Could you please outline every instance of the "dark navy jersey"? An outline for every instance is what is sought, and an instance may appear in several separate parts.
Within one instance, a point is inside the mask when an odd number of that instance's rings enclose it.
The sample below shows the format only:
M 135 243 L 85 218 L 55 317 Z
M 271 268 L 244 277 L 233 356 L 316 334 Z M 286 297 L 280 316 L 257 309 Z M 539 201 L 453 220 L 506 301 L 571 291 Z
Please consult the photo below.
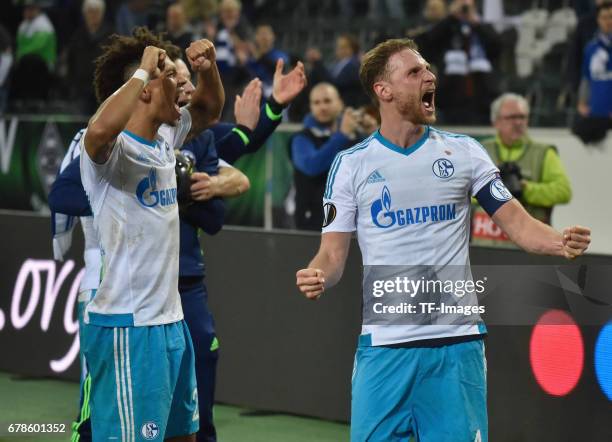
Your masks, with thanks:
M 203 256 L 198 237 L 198 228 L 211 235 L 218 232 L 222 228 L 225 209 L 223 198 L 214 198 L 204 202 L 196 202 L 180 210 L 180 247 L 179 276 L 205 276 Z M 206 173 L 212 176 L 217 175 L 219 162 L 215 144 L 215 136 L 211 130 L 206 130 L 189 142 L 180 149 L 181 153 L 191 158 L 194 162 L 196 171 Z

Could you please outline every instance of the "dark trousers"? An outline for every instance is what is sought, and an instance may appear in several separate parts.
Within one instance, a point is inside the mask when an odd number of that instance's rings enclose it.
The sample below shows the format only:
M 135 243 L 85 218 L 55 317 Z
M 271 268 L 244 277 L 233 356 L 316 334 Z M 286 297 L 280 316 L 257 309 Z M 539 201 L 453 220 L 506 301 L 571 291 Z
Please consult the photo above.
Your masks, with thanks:
M 216 442 L 216 432 L 213 422 L 213 410 L 218 353 L 216 337 L 214 327 L 214 320 L 208 306 L 208 294 L 203 278 L 181 277 L 179 281 L 179 289 L 185 320 L 188 326 L 194 346 L 196 366 L 196 376 L 198 392 L 198 403 L 200 419 L 200 429 L 197 435 L 197 442 Z

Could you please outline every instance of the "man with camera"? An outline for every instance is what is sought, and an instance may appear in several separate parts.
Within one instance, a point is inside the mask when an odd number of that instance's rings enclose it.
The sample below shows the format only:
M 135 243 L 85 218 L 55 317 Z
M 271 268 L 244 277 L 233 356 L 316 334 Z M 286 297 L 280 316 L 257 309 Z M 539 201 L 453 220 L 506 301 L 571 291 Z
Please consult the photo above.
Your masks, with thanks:
M 501 38 L 492 26 L 481 20 L 474 0 L 453 0 L 449 5 L 449 14 L 416 39 L 418 45 L 425 58 L 431 61 L 436 67 L 438 93 L 436 99 L 441 111 L 441 123 L 446 124 L 486 124 L 490 104 L 499 92 L 499 77 L 496 73 L 498 61 L 502 48 Z
M 482 141 L 482 144 L 500 170 L 501 178 L 508 189 L 523 205 L 533 217 L 549 225 L 554 205 L 568 203 L 571 198 L 571 186 L 555 146 L 534 141 L 527 134 L 529 114 L 529 104 L 522 96 L 511 93 L 504 93 L 491 104 L 491 120 L 496 131 L 496 136 Z M 475 206 L 472 218 L 472 244 L 507 247 L 512 247 L 512 242 L 492 220 L 480 206 Z

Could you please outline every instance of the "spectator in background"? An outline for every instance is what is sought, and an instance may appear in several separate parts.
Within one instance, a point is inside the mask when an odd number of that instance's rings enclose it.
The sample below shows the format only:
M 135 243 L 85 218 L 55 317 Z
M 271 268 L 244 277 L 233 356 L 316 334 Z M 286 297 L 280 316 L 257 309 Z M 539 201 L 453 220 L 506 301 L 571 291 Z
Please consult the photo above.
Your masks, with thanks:
M 167 39 L 180 48 L 187 48 L 194 39 L 182 5 L 183 4 L 177 3 L 169 5 L 166 11 L 166 23 Z
M 358 134 L 358 115 L 350 108 L 343 110 L 343 104 L 336 88 L 328 83 L 319 83 L 310 91 L 310 106 L 311 114 L 304 119 L 304 129 L 292 137 L 290 146 L 292 162 L 294 166 L 295 206 L 295 221 L 297 229 L 312 230 L 321 230 L 323 218 L 322 200 L 329 167 L 337 153 L 355 144 Z
M 368 8 L 368 18 L 375 20 L 379 20 L 387 18 L 391 18 L 399 20 L 405 19 L 405 12 L 403 8 L 403 1 L 399 0 L 368 0 L 369 7 Z
M 240 0 L 222 0 L 219 5 L 219 26 L 215 38 L 215 45 L 217 53 L 217 61 L 221 74 L 225 75 L 229 73 L 237 66 L 238 62 L 236 51 L 246 51 L 246 42 L 252 39 L 252 30 L 250 24 L 242 17 L 241 12 L 242 6 Z
M 16 53 L 16 57 L 18 61 L 27 55 L 34 55 L 39 57 L 44 60 L 50 70 L 53 70 L 57 58 L 56 35 L 53 25 L 46 14 L 40 9 L 47 3 L 43 0 L 24 0 L 23 19 L 18 29 L 17 36 Z
M 49 92 L 55 81 L 53 73 L 57 56 L 57 44 L 55 30 L 49 18 L 42 10 L 42 6 L 47 6 L 47 2 L 43 0 L 24 0 L 23 19 L 17 31 L 16 50 L 16 62 L 11 75 L 10 95 L 8 101 L 18 112 L 37 112 L 42 108 L 49 97 Z
M 335 56 L 336 60 L 331 67 L 330 72 L 330 80 L 336 87 L 342 99 L 346 105 L 356 107 L 365 104 L 369 101 L 363 90 L 359 77 L 359 72 L 360 64 L 359 53 L 360 47 L 357 39 L 354 35 L 348 34 L 342 34 L 336 39 Z
M 568 62 L 567 66 L 568 70 L 567 74 L 570 87 L 572 91 L 576 92 L 579 87 L 582 74 L 582 63 L 584 56 L 584 50 L 587 45 L 595 36 L 598 29 L 597 18 L 597 12 L 594 10 L 579 18 L 579 20 L 573 35 L 570 40 L 569 45 Z M 604 0 L 592 0 L 596 7 L 604 3 Z
M 13 62 L 12 47 L 11 38 L 9 32 L 0 23 L 0 115 L 5 112 L 8 95 L 9 75 Z
M 427 0 L 422 11 L 422 17 L 420 21 L 417 25 L 406 32 L 406 36 L 413 39 L 428 31 L 436 24 L 447 17 L 447 8 L 445 0 Z M 423 54 L 423 48 L 420 48 L 420 52 Z
M 148 10 L 151 2 L 151 0 L 127 0 L 118 8 L 115 20 L 115 29 L 118 34 L 127 36 L 131 36 L 134 28 L 141 26 L 150 27 Z
M 330 82 L 329 74 L 323 62 L 322 55 L 319 49 L 315 47 L 311 47 L 306 50 L 304 57 L 306 74 L 308 80 L 308 84 L 306 88 L 292 103 L 287 112 L 289 121 L 297 123 L 301 123 L 310 110 L 309 99 L 311 90 L 318 84 L 322 82 Z M 291 61 L 294 65 L 297 59 Z
M 427 33 L 436 25 L 448 16 L 447 6 L 445 0 L 427 0 L 422 11 L 422 18 L 415 28 L 407 30 L 406 35 L 410 38 L 415 40 L 419 47 L 419 51 L 425 59 L 431 63 L 433 72 L 438 76 L 438 71 L 443 61 L 443 54 L 439 51 L 431 50 L 427 43 Z
M 289 64 L 289 57 L 286 53 L 275 48 L 275 34 L 270 24 L 260 24 L 255 28 L 254 45 L 252 51 L 252 55 L 247 63 L 247 67 L 253 77 L 257 77 L 263 82 L 263 93 L 264 97 L 269 97 L 272 92 L 273 77 L 275 72 L 277 60 L 282 59 L 285 64 Z
M 441 113 L 441 120 L 447 124 L 487 124 L 490 104 L 497 95 L 499 87 L 495 72 L 495 65 L 501 50 L 501 41 L 495 30 L 489 25 L 482 23 L 476 9 L 474 0 L 453 0 L 450 7 L 450 15 L 441 21 L 417 41 L 418 45 L 425 48 L 428 53 L 442 54 L 438 73 L 438 83 L 439 93 L 435 94 Z
M 373 104 L 369 104 L 359 108 L 357 111 L 356 116 L 358 120 L 358 129 L 359 135 L 362 135 L 364 137 L 370 135 L 380 128 L 381 119 L 379 111 L 377 107 Z
M 217 64 L 226 92 L 226 99 L 222 119 L 226 121 L 231 119 L 234 100 L 236 95 L 249 79 L 249 73 L 244 65 L 248 58 L 249 51 L 247 41 L 252 40 L 252 30 L 250 24 L 241 14 L 242 6 L 239 0 L 222 0 L 219 5 L 219 26 L 214 37 Z
M 204 29 L 209 39 L 214 41 L 217 54 L 217 63 L 225 91 L 226 100 L 221 119 L 230 122 L 233 118 L 232 112 L 235 97 L 242 88 L 250 79 L 249 73 L 245 65 L 249 55 L 248 41 L 252 40 L 253 33 L 250 24 L 242 15 L 242 5 L 239 0 L 222 0 L 219 4 L 219 22 L 216 28 L 209 22 L 204 24 Z
M 106 4 L 104 0 L 83 0 L 82 10 L 84 23 L 75 31 L 67 48 L 67 76 L 70 98 L 77 103 L 78 111 L 86 115 L 93 114 L 98 107 L 93 86 L 94 70 L 94 60 L 102 53 L 101 46 L 113 31 L 111 26 L 104 22 L 104 17 Z
M 505 93 L 495 100 L 491 106 L 491 121 L 496 131 L 496 136 L 482 141 L 482 144 L 495 164 L 499 167 L 502 180 L 508 189 L 533 217 L 547 224 L 551 224 L 551 213 L 555 205 L 568 203 L 571 198 L 571 186 L 555 146 L 534 141 L 527 134 L 529 115 L 529 104 L 524 97 L 511 93 Z M 473 211 L 472 224 L 472 244 L 515 247 L 507 235 L 499 228 L 481 207 L 477 206 Z
M 206 22 L 215 18 L 218 11 L 218 0 L 179 0 L 183 8 L 188 21 L 193 25 L 203 21 Z
M 605 138 L 608 129 L 612 128 L 612 2 L 606 1 L 598 6 L 597 15 L 598 31 L 594 40 L 589 43 L 585 49 L 582 70 L 582 77 L 580 85 L 578 100 L 578 110 L 579 116 L 576 120 L 572 129 L 574 133 L 586 143 L 599 141 Z

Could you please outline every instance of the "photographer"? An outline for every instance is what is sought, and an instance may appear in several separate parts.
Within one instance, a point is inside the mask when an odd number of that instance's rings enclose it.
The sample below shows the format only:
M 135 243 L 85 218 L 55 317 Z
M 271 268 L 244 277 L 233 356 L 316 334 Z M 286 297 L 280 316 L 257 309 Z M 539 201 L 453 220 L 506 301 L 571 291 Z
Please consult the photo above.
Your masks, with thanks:
M 415 39 L 424 57 L 437 67 L 438 87 L 436 102 L 441 112 L 440 121 L 446 124 L 486 124 L 490 104 L 499 91 L 499 77 L 496 73 L 497 61 L 502 49 L 501 39 L 492 26 L 482 22 L 478 14 L 474 0 L 453 0 L 449 6 L 449 15 L 437 23 Z
M 567 203 L 571 200 L 571 190 L 570 183 L 555 147 L 534 141 L 527 136 L 529 113 L 529 103 L 520 95 L 507 93 L 497 98 L 491 106 L 491 120 L 496 131 L 496 136 L 482 141 L 492 160 L 499 167 L 502 180 L 508 189 L 524 206 L 531 215 L 546 224 L 550 224 L 552 209 L 555 205 Z M 472 223 L 472 243 L 480 245 L 512 246 L 509 239 L 484 211 L 481 207 L 477 206 L 473 212 Z
M 313 230 L 321 230 L 323 218 L 322 200 L 328 171 L 337 153 L 357 143 L 362 138 L 365 131 L 371 128 L 373 118 L 361 111 L 356 111 L 348 107 L 343 111 L 343 104 L 335 87 L 328 83 L 319 83 L 312 90 L 310 94 L 310 113 L 304 120 L 304 129 L 291 139 L 291 158 L 294 168 L 295 201 L 296 205 L 294 218 L 298 229 Z

